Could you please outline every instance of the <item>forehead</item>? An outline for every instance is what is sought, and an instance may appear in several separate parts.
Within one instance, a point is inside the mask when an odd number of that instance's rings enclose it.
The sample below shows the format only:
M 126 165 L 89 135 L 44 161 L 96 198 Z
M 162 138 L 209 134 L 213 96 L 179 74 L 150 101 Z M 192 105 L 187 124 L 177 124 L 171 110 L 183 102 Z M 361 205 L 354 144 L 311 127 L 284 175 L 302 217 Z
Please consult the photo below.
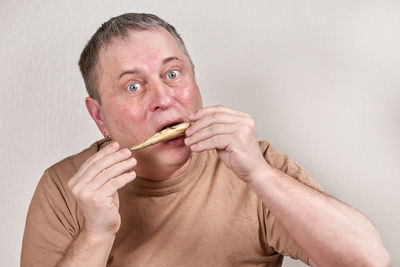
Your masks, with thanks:
M 133 30 L 128 31 L 127 36 L 113 38 L 109 44 L 101 48 L 99 52 L 99 57 L 98 66 L 104 71 L 106 66 L 108 68 L 112 65 L 122 66 L 128 64 L 130 65 L 135 64 L 145 64 L 156 63 L 166 57 L 177 56 L 186 58 L 181 47 L 173 36 L 163 28 L 158 28 L 154 30 L 133 31 Z

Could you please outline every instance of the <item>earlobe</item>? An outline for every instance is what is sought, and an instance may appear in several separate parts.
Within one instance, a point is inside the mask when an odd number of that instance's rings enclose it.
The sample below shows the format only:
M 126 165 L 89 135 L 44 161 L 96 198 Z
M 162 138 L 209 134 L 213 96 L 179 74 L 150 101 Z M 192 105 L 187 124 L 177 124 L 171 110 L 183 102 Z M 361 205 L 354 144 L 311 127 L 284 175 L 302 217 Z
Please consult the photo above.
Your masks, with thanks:
M 110 134 L 105 124 L 104 117 L 101 105 L 100 104 L 96 99 L 89 97 L 88 96 L 85 100 L 85 104 L 88 111 L 90 115 L 105 138 L 110 136 Z

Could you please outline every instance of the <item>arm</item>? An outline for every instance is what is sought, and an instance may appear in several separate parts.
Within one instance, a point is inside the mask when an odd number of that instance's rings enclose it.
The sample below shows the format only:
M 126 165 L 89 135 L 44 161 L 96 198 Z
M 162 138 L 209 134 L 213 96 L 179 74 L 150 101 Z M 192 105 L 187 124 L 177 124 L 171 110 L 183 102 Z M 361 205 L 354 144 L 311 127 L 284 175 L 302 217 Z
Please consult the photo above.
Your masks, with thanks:
M 58 267 L 79 266 L 106 266 L 107 260 L 113 244 L 116 235 L 97 235 L 82 231 L 79 235 L 76 240 L 73 241 L 59 262 L 56 266 Z
M 220 157 L 234 172 L 256 192 L 263 202 L 282 224 L 296 241 L 306 252 L 310 257 L 309 263 L 313 266 L 386 266 L 390 265 L 390 259 L 382 244 L 379 234 L 369 221 L 360 213 L 335 199 L 315 190 L 310 187 L 271 167 L 264 159 L 258 146 L 254 123 L 248 115 L 223 107 L 219 106 L 202 109 L 189 118 L 195 122 L 186 132 L 187 137 L 185 142 L 194 151 L 200 152 L 209 149 L 217 149 Z
M 310 257 L 309 262 L 311 266 L 390 266 L 388 255 L 383 246 L 379 234 L 366 217 L 349 206 L 296 180 L 276 169 L 271 169 L 255 175 L 249 184 L 252 189 L 257 193 L 264 203 L 268 203 L 268 207 L 293 237 L 307 253 Z
M 88 159 L 77 171 L 70 164 L 63 170 L 63 175 L 72 177 L 67 183 L 57 175 L 54 168 L 50 169 L 45 172 L 36 189 L 29 208 L 24 235 L 21 256 L 21 266 L 55 266 L 58 262 L 58 266 L 105 266 L 117 231 L 120 225 L 119 204 L 117 190 L 135 178 L 135 172 L 126 172 L 133 167 L 136 163 L 128 149 L 119 149 L 119 145 L 114 143 L 101 150 Z

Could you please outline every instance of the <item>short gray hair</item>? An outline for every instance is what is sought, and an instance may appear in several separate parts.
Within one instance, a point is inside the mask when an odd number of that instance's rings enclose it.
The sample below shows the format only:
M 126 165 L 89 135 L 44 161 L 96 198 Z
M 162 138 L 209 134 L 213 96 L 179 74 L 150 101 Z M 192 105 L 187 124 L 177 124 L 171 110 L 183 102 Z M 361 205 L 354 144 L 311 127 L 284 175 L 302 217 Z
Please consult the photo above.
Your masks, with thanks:
M 122 37 L 122 38 L 127 36 L 129 30 L 139 31 L 148 30 L 155 30 L 159 27 L 163 28 L 169 32 L 173 36 L 188 58 L 193 68 L 193 64 L 182 39 L 174 27 L 154 14 L 136 13 L 127 13 L 119 16 L 114 17 L 102 24 L 100 28 L 95 32 L 82 51 L 79 61 L 80 70 L 83 77 L 88 95 L 93 98 L 101 101 L 99 93 L 97 89 L 99 79 L 98 74 L 95 69 L 98 59 L 100 49 L 110 44 L 113 38 Z

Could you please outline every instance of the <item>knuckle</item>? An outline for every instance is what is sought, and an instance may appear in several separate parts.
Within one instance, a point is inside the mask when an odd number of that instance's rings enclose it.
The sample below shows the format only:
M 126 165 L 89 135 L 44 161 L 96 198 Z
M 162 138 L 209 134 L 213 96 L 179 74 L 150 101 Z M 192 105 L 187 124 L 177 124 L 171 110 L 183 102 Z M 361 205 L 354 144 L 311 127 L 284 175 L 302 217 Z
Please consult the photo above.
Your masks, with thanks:
M 208 132 L 211 133 L 215 133 L 216 132 L 218 127 L 216 126 L 218 125 L 213 124 L 209 127 L 208 128 Z
M 110 174 L 110 169 L 108 168 L 106 169 L 101 170 L 99 174 L 103 177 L 108 177 Z
M 240 143 L 246 143 L 248 139 L 247 135 L 239 135 L 239 139 L 238 137 Z
M 253 119 L 250 117 L 248 121 L 250 127 L 254 128 L 255 127 L 255 123 Z
M 220 136 L 216 136 L 213 138 L 213 142 L 216 147 L 219 143 L 221 143 L 222 139 L 222 137 Z
M 244 124 L 242 128 L 243 134 L 247 135 L 251 133 L 252 131 L 252 130 L 251 126 L 250 126 L 246 124 L 245 126 Z
M 112 187 L 117 188 L 121 187 L 121 183 L 119 179 L 112 179 L 110 182 Z
M 67 183 L 67 187 L 71 190 L 73 186 L 73 182 L 74 178 L 73 176 Z
M 252 119 L 251 115 L 247 113 L 243 113 L 246 118 L 251 120 Z
M 77 197 L 79 194 L 79 190 L 76 186 L 72 186 L 74 187 L 70 188 L 71 191 L 74 196 Z
M 234 139 L 239 142 L 241 143 L 246 141 L 247 138 L 247 134 L 244 132 L 247 131 L 242 129 L 242 131 L 238 131 L 234 136 Z
M 102 170 L 101 164 L 97 161 L 96 161 L 92 164 L 92 168 L 96 171 L 99 172 L 103 171 Z
M 90 198 L 91 203 L 96 206 L 101 206 L 102 202 L 102 199 L 100 195 L 93 193 L 92 195 L 91 193 L 89 200 Z
M 90 201 L 92 197 L 90 192 L 86 190 L 82 190 L 78 193 L 78 197 L 81 201 L 86 202 Z

